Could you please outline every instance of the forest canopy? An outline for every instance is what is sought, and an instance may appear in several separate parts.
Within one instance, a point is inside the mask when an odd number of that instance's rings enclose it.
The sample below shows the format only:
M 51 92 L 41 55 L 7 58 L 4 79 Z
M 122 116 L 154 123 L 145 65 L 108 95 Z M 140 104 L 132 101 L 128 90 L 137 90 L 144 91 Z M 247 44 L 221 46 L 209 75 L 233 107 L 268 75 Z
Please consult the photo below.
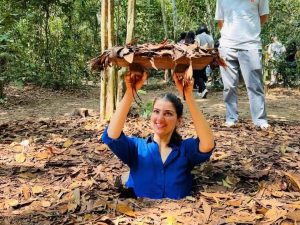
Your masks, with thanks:
M 101 1 L 97 0 L 5 0 L 0 0 L 0 77 L 4 77 L 6 81 L 21 85 L 28 82 L 32 82 L 42 86 L 47 86 L 55 88 L 61 88 L 81 84 L 83 80 L 90 80 L 95 79 L 87 68 L 87 61 L 99 54 L 101 47 L 100 23 Z M 214 20 L 215 0 L 210 1 L 206 0 L 171 1 L 167 0 L 136 0 L 136 9 L 134 36 L 138 43 L 153 42 L 159 42 L 166 38 L 174 42 L 182 31 L 196 30 L 202 24 L 207 24 L 216 41 L 219 36 L 219 31 Z M 270 7 L 271 11 L 268 25 L 263 28 L 262 35 L 264 47 L 271 42 L 271 36 L 276 35 L 284 45 L 294 41 L 299 47 L 300 39 L 300 2 L 292 0 L 270 0 Z M 116 45 L 124 45 L 126 39 L 127 1 L 123 0 L 114 0 L 114 19 L 115 41 Z

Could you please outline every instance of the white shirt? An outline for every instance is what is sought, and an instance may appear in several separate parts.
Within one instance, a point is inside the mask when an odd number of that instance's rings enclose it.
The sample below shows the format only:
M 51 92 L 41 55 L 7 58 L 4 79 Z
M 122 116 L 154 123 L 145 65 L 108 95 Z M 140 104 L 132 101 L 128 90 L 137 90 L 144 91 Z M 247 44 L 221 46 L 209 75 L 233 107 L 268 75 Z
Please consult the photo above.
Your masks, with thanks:
M 214 46 L 214 41 L 211 35 L 208 34 L 204 32 L 200 33 L 202 34 L 198 34 L 195 38 L 195 42 L 196 41 L 198 42 L 200 46 L 203 46 L 207 48 L 213 48 Z
M 279 42 L 274 42 L 270 44 L 268 48 L 268 52 L 270 55 L 270 59 L 271 59 L 275 60 L 280 58 L 286 50 L 283 44 Z
M 260 35 L 261 31 L 260 16 L 269 14 L 269 0 L 217 0 L 215 19 L 224 21 L 223 26 L 221 30 L 220 47 L 224 47 L 249 50 L 250 49 L 262 49 Z

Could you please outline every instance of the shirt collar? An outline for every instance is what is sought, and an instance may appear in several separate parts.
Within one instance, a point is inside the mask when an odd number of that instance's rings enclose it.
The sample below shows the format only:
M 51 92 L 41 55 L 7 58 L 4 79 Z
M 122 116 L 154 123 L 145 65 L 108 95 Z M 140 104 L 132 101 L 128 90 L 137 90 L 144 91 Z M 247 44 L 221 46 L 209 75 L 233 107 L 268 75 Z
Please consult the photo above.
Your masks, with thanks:
M 146 139 L 146 143 L 149 144 L 155 142 L 156 143 L 154 140 L 154 135 L 152 134 L 153 135 L 149 135 Z M 172 149 L 176 150 L 179 149 L 179 146 L 176 145 L 172 143 L 169 145 Z

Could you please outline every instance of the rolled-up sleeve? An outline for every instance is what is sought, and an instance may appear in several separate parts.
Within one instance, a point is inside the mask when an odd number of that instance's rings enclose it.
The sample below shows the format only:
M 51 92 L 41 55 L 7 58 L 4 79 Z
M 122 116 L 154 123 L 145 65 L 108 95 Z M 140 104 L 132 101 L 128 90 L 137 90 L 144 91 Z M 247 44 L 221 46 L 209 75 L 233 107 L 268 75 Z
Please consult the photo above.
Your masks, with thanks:
M 137 158 L 137 145 L 136 141 L 134 137 L 128 137 L 122 132 L 119 138 L 115 139 L 110 138 L 107 132 L 107 128 L 106 128 L 103 133 L 101 138 L 102 140 L 111 150 L 117 157 L 130 167 L 132 166 L 133 162 L 135 162 Z
M 224 20 L 224 14 L 223 9 L 221 4 L 221 0 L 217 0 L 216 4 L 215 19 L 216 20 Z
M 199 164 L 208 160 L 211 156 L 213 151 L 214 151 L 215 147 L 209 152 L 207 153 L 203 153 L 199 151 L 199 138 L 190 138 L 183 141 L 184 143 L 184 148 L 186 149 L 187 155 L 187 156 L 192 167 L 193 167 Z
M 260 0 L 259 3 L 259 14 L 260 16 L 264 15 L 268 15 L 269 13 L 269 0 Z

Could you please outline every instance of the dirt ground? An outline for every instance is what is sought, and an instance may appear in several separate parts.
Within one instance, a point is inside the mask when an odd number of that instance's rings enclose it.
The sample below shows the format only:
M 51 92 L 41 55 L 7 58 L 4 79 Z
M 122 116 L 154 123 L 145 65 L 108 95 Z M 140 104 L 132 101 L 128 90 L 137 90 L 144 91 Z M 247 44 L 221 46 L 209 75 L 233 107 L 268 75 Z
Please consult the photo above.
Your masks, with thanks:
M 0 106 L 0 123 L 12 120 L 34 119 L 41 118 L 57 118 L 71 114 L 75 109 L 82 108 L 86 108 L 96 114 L 99 109 L 99 88 L 96 86 L 88 86 L 81 90 L 66 92 L 43 89 L 33 86 L 27 86 L 22 90 L 12 87 L 6 89 L 8 100 L 6 104 Z M 269 120 L 292 121 L 300 121 L 300 91 L 296 90 L 290 90 L 282 88 L 269 89 L 266 95 L 266 101 Z M 225 115 L 225 107 L 223 103 L 222 91 L 210 91 L 207 99 L 201 99 L 196 97 L 200 107 L 207 115 L 217 115 L 221 117 Z M 143 101 L 146 102 L 153 100 L 157 94 L 167 92 L 172 92 L 176 93 L 175 87 L 171 84 L 162 84 L 155 82 L 145 87 L 147 92 L 147 95 L 140 95 Z M 241 87 L 239 97 L 239 110 L 240 118 L 245 119 L 251 119 L 249 110 L 249 106 L 247 94 L 245 88 Z
M 178 201 L 164 200 L 135 199 L 123 190 L 116 189 L 115 178 L 129 169 L 98 139 L 107 124 L 99 122 L 98 112 L 99 104 L 99 88 L 90 86 L 74 91 L 53 91 L 32 86 L 27 86 L 22 90 L 12 87 L 6 88 L 7 102 L 0 106 L 0 225 L 60 225 L 64 224 L 93 225 L 115 224 L 152 225 L 175 225 L 268 224 L 292 225 L 300 224 L 300 116 L 299 91 L 279 88 L 269 90 L 266 97 L 271 129 L 263 131 L 254 127 L 250 119 L 246 92 L 241 88 L 240 94 L 240 124 L 235 128 L 223 127 L 224 117 L 224 106 L 222 100 L 222 92 L 209 92 L 208 99 L 196 99 L 205 114 L 214 132 L 217 146 L 210 160 L 195 168 L 192 172 L 194 176 L 193 190 L 190 196 Z M 146 137 L 152 132 L 147 120 L 132 113 L 126 123 L 124 130 L 125 134 Z M 147 93 L 141 96 L 144 103 L 152 99 L 160 92 L 172 92 L 176 89 L 170 84 L 158 84 L 154 82 L 144 87 Z M 194 135 L 192 121 L 187 113 L 179 133 L 185 138 Z M 87 108 L 90 116 L 72 116 L 74 109 Z

